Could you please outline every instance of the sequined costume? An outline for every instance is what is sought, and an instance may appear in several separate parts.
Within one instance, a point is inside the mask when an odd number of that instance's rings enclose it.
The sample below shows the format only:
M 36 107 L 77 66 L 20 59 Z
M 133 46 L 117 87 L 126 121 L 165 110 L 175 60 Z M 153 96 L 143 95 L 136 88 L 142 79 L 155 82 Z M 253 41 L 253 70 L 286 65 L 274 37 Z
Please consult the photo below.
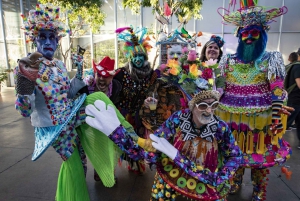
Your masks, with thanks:
M 237 26 L 235 34 L 238 38 L 238 45 L 235 54 L 224 55 L 221 59 L 220 66 L 223 75 L 225 76 L 226 82 L 224 90 L 224 94 L 220 101 L 220 109 L 216 114 L 220 116 L 229 125 L 236 140 L 243 153 L 243 160 L 235 178 L 234 177 L 231 192 L 234 193 L 241 185 L 245 166 L 251 169 L 251 177 L 253 185 L 252 201 L 265 200 L 267 180 L 266 175 L 269 169 L 263 169 L 284 163 L 290 157 L 291 151 L 291 147 L 283 138 L 286 128 L 286 120 L 289 109 L 284 106 L 287 98 L 287 93 L 283 88 L 283 80 L 285 76 L 285 68 L 283 63 L 282 56 L 279 52 L 267 52 L 266 49 L 268 38 L 267 32 L 270 28 L 270 24 L 276 20 L 272 20 L 286 13 L 288 9 L 285 7 L 268 9 L 258 5 L 258 1 L 247 1 L 241 0 L 240 3 L 241 8 L 231 12 L 230 9 L 223 8 L 225 11 L 222 15 L 224 22 Z M 229 8 L 234 6 L 230 3 Z
M 87 95 L 77 95 L 77 92 L 85 85 L 82 79 L 82 62 L 83 56 L 79 54 L 74 55 L 78 64 L 78 70 L 75 76 L 70 81 L 67 70 L 63 62 L 54 58 L 54 54 L 61 37 L 65 36 L 68 30 L 64 23 L 59 18 L 59 8 L 50 4 L 37 4 L 35 10 L 30 10 L 28 18 L 23 15 L 23 28 L 28 40 L 33 42 L 37 46 L 37 51 L 19 60 L 18 65 L 14 71 L 17 96 L 15 104 L 16 109 L 25 117 L 30 117 L 35 134 L 35 148 L 32 156 L 32 160 L 37 160 L 51 145 L 63 160 L 58 178 L 55 200 L 60 201 L 72 200 L 76 201 L 89 200 L 89 196 L 85 180 L 86 160 L 76 128 L 83 122 L 84 117 L 79 110 Z
M 136 74 L 130 73 L 129 66 L 132 63 L 128 63 L 125 67 L 121 68 L 117 74 L 114 78 L 120 82 L 122 86 L 122 89 L 119 96 L 119 102 L 115 104 L 118 109 L 128 122 L 132 125 L 136 133 L 140 136 L 144 138 L 145 128 L 139 115 L 140 110 L 144 101 L 148 94 L 148 89 L 155 81 L 158 76 L 158 72 L 151 69 L 150 64 L 146 61 L 142 70 L 135 69 L 133 68 L 134 71 L 137 71 Z M 137 164 L 125 155 L 122 157 L 129 162 L 129 169 L 140 172 L 145 172 L 145 165 L 143 161 L 139 161 Z
M 269 128 L 272 123 L 272 92 L 269 86 L 276 82 L 282 81 L 284 74 L 284 67 L 282 58 L 280 52 L 265 52 L 262 57 L 261 61 L 256 67 L 254 63 L 243 64 L 235 55 L 224 55 L 220 62 L 220 65 L 226 78 L 226 85 L 224 90 L 224 94 L 220 101 L 220 109 L 216 114 L 222 119 L 228 123 L 239 146 L 243 152 L 243 159 L 241 165 L 243 167 L 251 167 L 253 181 L 255 186 L 259 186 L 260 190 L 265 191 L 266 186 L 266 182 L 260 182 L 256 183 L 255 181 L 265 181 L 265 176 L 268 171 L 263 174 L 255 173 L 264 171 L 258 168 L 265 168 L 280 164 L 290 157 L 291 151 L 290 145 L 282 137 L 285 131 L 286 126 L 284 123 L 284 129 L 276 135 L 273 135 Z M 235 181 L 239 185 L 242 183 L 243 169 L 238 171 Z M 287 98 L 285 93 L 279 90 L 277 95 L 283 100 Z M 286 122 L 286 116 L 282 115 L 282 122 Z M 257 197 L 263 197 L 262 192 Z M 274 79 L 276 76 L 277 80 Z
M 195 200 L 214 200 L 223 199 L 227 194 L 230 188 L 228 181 L 233 175 L 239 164 L 241 157 L 241 153 L 239 149 L 234 143 L 234 139 L 227 125 L 216 117 L 214 117 L 214 121 L 198 130 L 195 129 L 192 123 L 190 110 L 186 109 L 181 111 L 176 112 L 159 128 L 154 133 L 155 135 L 166 138 L 170 142 L 179 150 L 179 153 L 173 161 L 164 155 L 147 152 L 137 146 L 130 136 L 133 134 L 128 133 L 124 127 L 118 127 L 114 133 L 109 137 L 125 152 L 132 158 L 136 160 L 144 158 L 150 162 L 157 164 L 157 174 L 153 186 L 151 195 L 153 200 L 174 200 L 179 193 Z M 217 179 L 213 179 L 212 175 L 218 175 Z M 220 158 L 224 157 L 223 162 Z

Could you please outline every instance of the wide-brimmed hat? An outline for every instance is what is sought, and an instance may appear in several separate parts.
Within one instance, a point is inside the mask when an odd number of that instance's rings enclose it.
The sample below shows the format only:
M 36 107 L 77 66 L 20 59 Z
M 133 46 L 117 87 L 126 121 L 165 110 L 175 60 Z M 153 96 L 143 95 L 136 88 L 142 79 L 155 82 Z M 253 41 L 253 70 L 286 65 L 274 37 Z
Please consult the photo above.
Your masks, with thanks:
M 105 56 L 97 65 L 93 60 L 93 66 L 94 72 L 101 76 L 105 77 L 109 77 L 110 76 L 115 75 L 116 71 L 114 69 L 115 60 L 110 58 L 111 57 Z

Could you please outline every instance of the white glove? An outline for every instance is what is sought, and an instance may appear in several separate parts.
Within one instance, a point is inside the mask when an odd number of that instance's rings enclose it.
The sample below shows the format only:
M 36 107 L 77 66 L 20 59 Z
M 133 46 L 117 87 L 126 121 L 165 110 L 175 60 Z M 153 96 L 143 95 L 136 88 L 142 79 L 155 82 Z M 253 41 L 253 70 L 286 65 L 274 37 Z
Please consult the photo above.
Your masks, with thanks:
M 102 132 L 106 135 L 109 136 L 119 125 L 120 127 L 120 122 L 117 116 L 115 109 L 112 105 L 108 105 L 106 110 L 106 103 L 100 100 L 96 100 L 93 105 L 87 105 L 85 111 L 88 116 L 86 118 L 86 123 L 92 127 Z
M 174 160 L 175 156 L 176 157 L 178 150 L 170 143 L 164 138 L 158 137 L 152 134 L 150 134 L 150 138 L 153 142 L 152 141 L 152 146 L 156 149 L 167 155 L 170 159 Z

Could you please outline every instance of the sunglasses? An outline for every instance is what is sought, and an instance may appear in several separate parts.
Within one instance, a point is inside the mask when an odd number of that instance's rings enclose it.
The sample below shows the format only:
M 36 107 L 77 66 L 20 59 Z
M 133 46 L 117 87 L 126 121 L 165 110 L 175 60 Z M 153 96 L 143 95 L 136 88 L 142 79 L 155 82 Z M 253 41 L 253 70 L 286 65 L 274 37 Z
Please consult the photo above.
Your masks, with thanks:
M 249 33 L 250 35 L 251 33 L 252 37 L 258 37 L 260 33 L 260 30 L 256 29 L 252 29 L 250 30 L 245 30 L 241 32 L 242 37 L 248 37 Z
M 205 102 L 198 103 L 200 104 L 195 104 L 198 110 L 201 111 L 205 111 L 209 108 L 211 108 L 212 111 L 216 110 L 219 104 L 219 103 L 218 101 L 214 101 L 216 102 L 212 102 L 209 106 L 209 104 Z

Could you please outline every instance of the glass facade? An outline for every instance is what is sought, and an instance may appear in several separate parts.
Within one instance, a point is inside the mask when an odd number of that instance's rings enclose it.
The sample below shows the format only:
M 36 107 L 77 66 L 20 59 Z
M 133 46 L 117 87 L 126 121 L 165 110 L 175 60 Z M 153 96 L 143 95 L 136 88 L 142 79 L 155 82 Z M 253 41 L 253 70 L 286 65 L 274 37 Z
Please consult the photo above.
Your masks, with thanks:
M 61 53 L 67 50 L 72 40 L 71 52 L 75 52 L 78 45 L 86 49 L 84 68 L 91 68 L 93 59 L 97 63 L 105 56 L 109 56 L 118 60 L 116 67 L 124 66 L 126 59 L 123 55 L 120 43 L 116 42 L 116 35 L 113 31 L 118 27 L 122 27 L 131 25 L 134 27 L 144 26 L 148 28 L 152 42 L 153 49 L 149 57 L 149 61 L 154 63 L 154 59 L 158 48 L 155 43 L 157 36 L 157 31 L 162 28 L 152 13 L 152 8 L 141 8 L 141 15 L 133 15 L 129 9 L 124 9 L 122 5 L 122 0 L 104 0 L 103 7 L 100 9 L 105 12 L 107 16 L 104 24 L 97 34 L 91 34 L 89 30 L 82 36 L 69 39 L 68 37 L 62 38 L 61 45 L 56 52 L 55 56 L 60 59 L 64 60 L 69 70 L 76 68 L 72 64 L 70 58 L 64 58 Z M 2 53 L 0 56 L 0 66 L 12 69 L 17 64 L 17 60 L 25 56 L 29 52 L 36 51 L 30 44 L 25 44 L 24 35 L 20 28 L 22 21 L 20 16 L 22 9 L 25 14 L 36 5 L 37 1 L 33 0 L 1 0 L 2 14 L 2 19 L 0 23 L 1 30 L 0 35 L 0 50 Z M 269 34 L 269 38 L 267 50 L 276 50 L 281 52 L 286 63 L 288 55 L 299 48 L 300 44 L 296 42 L 300 35 L 300 12 L 297 11 L 300 6 L 300 1 L 270 0 L 260 0 L 259 4 L 269 8 L 287 6 L 289 11 L 283 16 L 276 18 L 276 22 L 272 22 Z M 190 33 L 202 30 L 203 34 L 197 41 L 203 44 L 214 34 L 222 36 L 226 42 L 223 48 L 223 53 L 234 53 L 237 46 L 237 38 L 233 36 L 234 27 L 221 24 L 222 18 L 217 12 L 218 8 L 223 7 L 227 8 L 230 0 L 219 0 L 217 1 L 203 1 L 203 8 L 199 11 L 204 18 L 201 20 L 191 20 L 185 25 L 185 29 Z M 171 18 L 171 24 L 168 31 L 177 29 L 180 24 L 174 16 Z M 200 52 L 202 47 L 197 47 L 197 51 Z M 158 65 L 157 59 L 154 66 Z M 117 11 L 115 15 L 115 7 Z

